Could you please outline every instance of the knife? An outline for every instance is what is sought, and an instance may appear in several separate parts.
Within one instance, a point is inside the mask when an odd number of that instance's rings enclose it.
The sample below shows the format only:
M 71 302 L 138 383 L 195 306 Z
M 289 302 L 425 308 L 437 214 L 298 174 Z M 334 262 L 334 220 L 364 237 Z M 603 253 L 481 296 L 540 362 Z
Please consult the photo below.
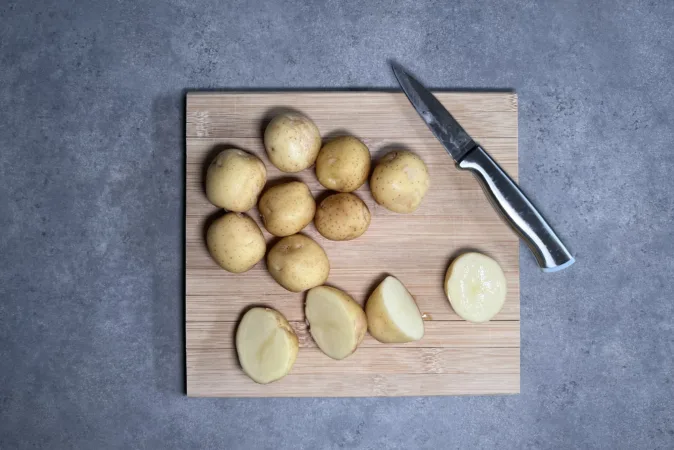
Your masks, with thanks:
M 410 102 L 433 133 L 454 160 L 459 169 L 471 171 L 477 179 L 494 208 L 528 246 L 544 272 L 555 272 L 571 266 L 575 260 L 551 227 L 524 194 L 518 186 L 481 146 L 477 144 L 434 96 L 421 84 L 396 63 L 391 63 L 393 71 L 400 85 Z

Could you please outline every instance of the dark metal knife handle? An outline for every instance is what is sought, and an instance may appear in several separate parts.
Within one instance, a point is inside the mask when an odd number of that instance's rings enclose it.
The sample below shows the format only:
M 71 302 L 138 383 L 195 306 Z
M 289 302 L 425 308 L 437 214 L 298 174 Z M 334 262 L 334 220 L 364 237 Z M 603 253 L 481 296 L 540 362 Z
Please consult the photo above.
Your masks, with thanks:
M 553 230 L 516 184 L 491 157 L 485 150 L 478 146 L 466 155 L 458 164 L 459 168 L 471 171 L 475 175 L 493 206 L 505 220 L 527 244 L 543 271 L 550 272 L 561 270 L 573 264 L 575 260 Z

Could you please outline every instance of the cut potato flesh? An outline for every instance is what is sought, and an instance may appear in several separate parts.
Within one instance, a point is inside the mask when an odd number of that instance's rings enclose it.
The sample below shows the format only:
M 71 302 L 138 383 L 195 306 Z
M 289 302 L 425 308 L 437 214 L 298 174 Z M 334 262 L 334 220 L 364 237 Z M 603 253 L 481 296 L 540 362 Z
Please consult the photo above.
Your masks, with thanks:
M 249 310 L 242 319 L 237 329 L 236 338 L 236 346 L 240 364 L 245 373 L 252 379 L 258 383 L 265 384 L 280 379 L 289 373 L 295 361 L 298 351 L 298 338 L 285 318 L 278 312 L 272 309 L 255 307 Z
M 473 252 L 463 254 L 456 258 L 448 268 L 445 279 L 445 292 L 454 310 L 459 316 L 468 321 L 478 323 L 489 321 L 500 311 L 505 301 L 507 289 L 505 275 L 497 262 L 483 254 Z
M 327 356 L 337 360 L 342 359 L 352 354 L 363 339 L 367 328 L 367 323 L 364 311 L 359 304 L 352 299 L 349 295 L 338 289 L 326 286 L 319 286 L 308 291 L 305 309 L 306 318 L 309 324 L 310 333 L 318 346 Z
M 400 281 L 394 277 L 389 276 L 379 285 L 371 295 L 366 305 L 366 311 L 369 333 L 378 340 L 387 343 L 400 343 L 416 341 L 422 338 L 424 334 L 424 325 L 422 317 L 414 298 Z

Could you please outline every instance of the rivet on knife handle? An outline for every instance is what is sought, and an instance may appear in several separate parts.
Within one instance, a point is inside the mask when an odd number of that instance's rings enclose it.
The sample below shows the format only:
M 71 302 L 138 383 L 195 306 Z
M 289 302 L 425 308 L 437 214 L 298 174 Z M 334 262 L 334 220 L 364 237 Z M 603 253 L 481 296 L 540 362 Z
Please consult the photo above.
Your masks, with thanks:
M 550 272 L 561 270 L 573 264 L 575 260 L 553 230 L 516 184 L 487 153 L 481 147 L 477 146 L 463 157 L 458 164 L 459 168 L 471 171 L 477 178 L 490 201 L 497 211 L 503 218 L 520 236 L 526 243 L 534 255 L 543 271 Z

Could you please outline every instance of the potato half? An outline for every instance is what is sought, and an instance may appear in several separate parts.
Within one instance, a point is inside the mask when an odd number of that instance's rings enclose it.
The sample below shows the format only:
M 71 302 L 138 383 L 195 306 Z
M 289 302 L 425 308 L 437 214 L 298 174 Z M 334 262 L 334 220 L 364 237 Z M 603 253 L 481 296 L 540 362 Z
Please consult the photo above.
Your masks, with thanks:
M 316 203 L 307 185 L 299 181 L 293 181 L 272 187 L 261 196 L 258 206 L 265 228 L 272 234 L 276 236 L 288 236 L 297 233 L 310 223 L 314 216 L 316 209 Z
M 293 366 L 298 352 L 299 344 L 298 337 L 283 315 L 273 309 L 256 307 L 246 312 L 238 326 L 236 333 L 236 347 L 239 361 L 244 372 L 257 383 L 266 384 L 282 378 L 289 373 Z
M 267 263 L 268 269 L 273 278 L 282 286 L 291 292 L 300 292 L 324 284 L 328 277 L 330 268 L 328 257 L 322 247 L 312 239 L 302 234 L 296 234 L 282 239 L 270 250 L 267 256 Z
M 343 192 L 351 192 L 357 189 L 367 181 L 371 165 L 371 157 L 368 147 L 357 138 L 350 136 L 342 136 L 334 139 L 325 144 L 321 149 L 316 160 L 316 174 L 320 183 L 328 189 Z
M 275 116 L 265 129 L 264 138 L 264 143 L 269 159 L 280 171 L 293 173 L 301 171 L 313 165 L 321 148 L 321 137 L 317 126 L 306 116 L 295 113 L 288 113 Z
M 388 153 L 381 159 L 375 168 L 370 180 L 370 188 L 375 201 L 389 210 L 400 213 L 410 213 L 415 211 L 421 203 L 429 187 L 430 178 L 427 167 L 420 157 L 409 151 L 400 150 Z
M 209 227 L 206 234 L 206 241 L 209 252 L 215 261 L 224 269 L 230 272 L 239 273 L 248 271 L 263 258 L 266 250 L 266 243 L 259 227 L 252 219 L 245 214 L 230 212 L 215 220 Z
M 266 180 L 266 168 L 263 162 L 256 156 L 238 149 L 226 149 L 219 153 L 209 166 L 206 177 L 206 195 L 210 202 L 219 207 L 229 211 L 242 212 L 250 210 L 257 202 L 260 193 L 264 187 Z
M 315 225 L 320 234 L 328 239 L 337 241 L 354 239 L 360 236 L 368 229 L 371 219 L 371 214 L 366 204 L 358 197 L 354 194 L 350 193 L 338 193 L 326 197 L 320 204 L 316 211 L 314 219 Z
M 326 355 L 334 359 L 341 360 L 353 353 L 362 341 L 367 330 L 367 319 L 362 307 L 343 291 L 329 286 L 318 286 L 308 291 L 305 308 L 305 314 L 308 322 L 311 335 L 318 346 Z
M 459 316 L 468 321 L 478 323 L 489 321 L 500 311 L 505 301 L 507 290 L 506 279 L 502 269 L 496 261 L 485 255 L 475 252 L 470 252 L 458 256 L 450 265 L 446 273 L 445 282 L 445 292 L 454 310 Z
M 414 299 L 402 283 L 394 277 L 388 275 L 378 286 L 370 296 L 366 304 L 366 312 L 369 332 L 378 341 L 386 343 L 402 343 L 416 341 L 422 338 L 424 334 L 424 325 L 422 316 Z

